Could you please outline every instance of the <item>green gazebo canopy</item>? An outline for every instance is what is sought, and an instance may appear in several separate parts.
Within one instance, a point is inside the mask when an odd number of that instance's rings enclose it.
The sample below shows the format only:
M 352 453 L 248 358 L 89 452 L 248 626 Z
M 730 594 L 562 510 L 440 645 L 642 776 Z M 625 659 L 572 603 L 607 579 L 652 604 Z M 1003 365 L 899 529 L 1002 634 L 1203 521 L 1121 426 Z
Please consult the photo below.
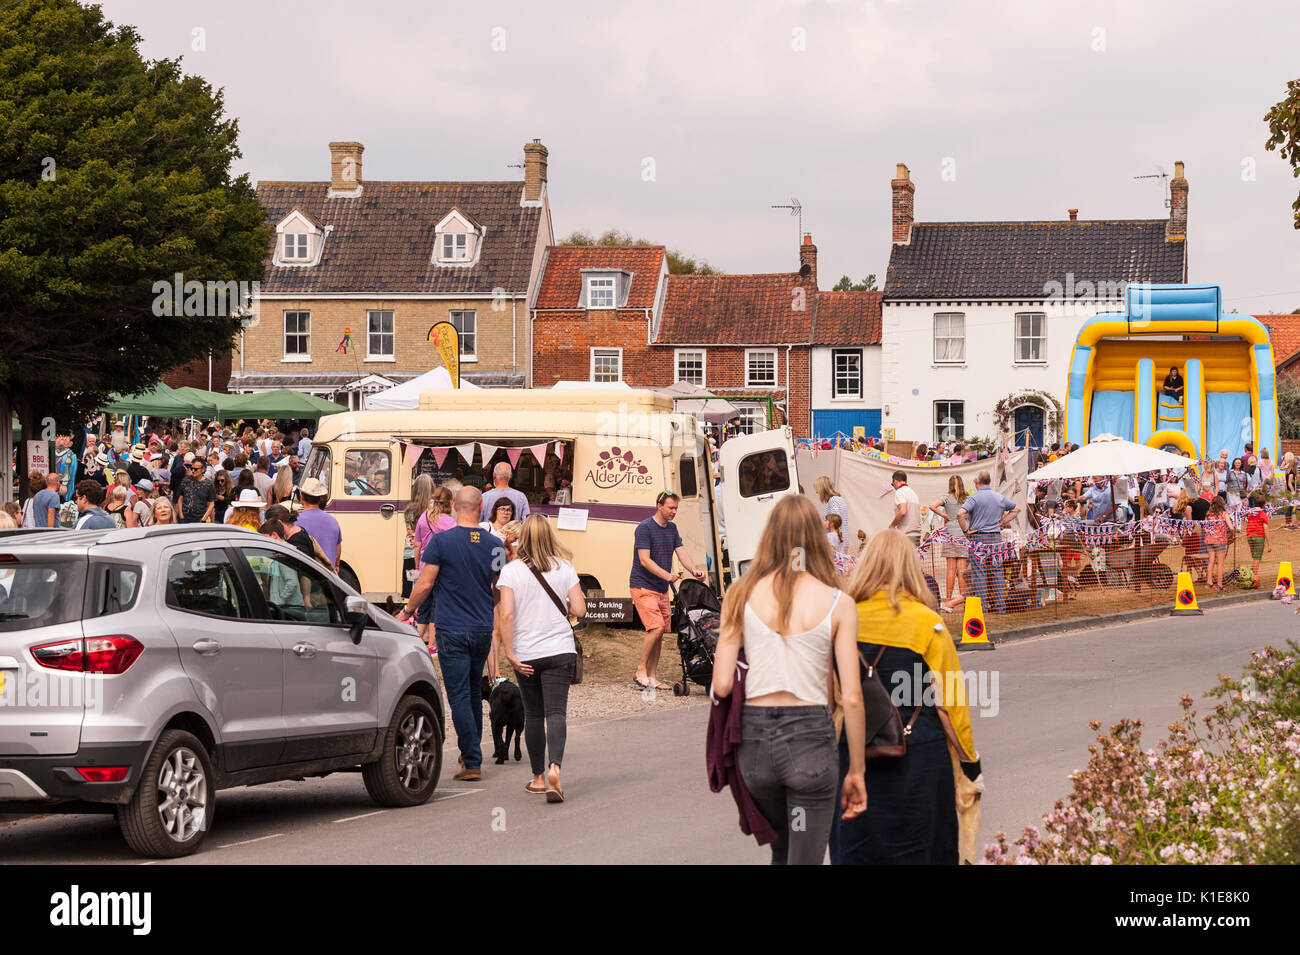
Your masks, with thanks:
M 318 397 L 286 389 L 280 389 L 272 391 L 235 396 L 221 407 L 223 420 L 235 417 L 247 419 L 259 418 L 304 419 L 318 420 L 322 415 L 346 412 L 346 407 Z
M 139 414 L 160 417 L 212 417 L 217 411 L 214 403 L 200 401 L 160 382 L 149 390 L 128 396 L 115 395 L 103 406 L 102 410 L 121 415 Z

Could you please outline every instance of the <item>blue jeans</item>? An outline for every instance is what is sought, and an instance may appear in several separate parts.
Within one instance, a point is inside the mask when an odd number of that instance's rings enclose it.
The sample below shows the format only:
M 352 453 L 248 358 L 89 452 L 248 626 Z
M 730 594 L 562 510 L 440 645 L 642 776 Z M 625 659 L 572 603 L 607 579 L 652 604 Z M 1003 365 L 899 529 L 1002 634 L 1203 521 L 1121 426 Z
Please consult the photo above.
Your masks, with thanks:
M 973 591 L 981 600 L 985 608 L 998 613 L 1005 613 L 1005 577 L 1001 561 L 990 557 L 978 557 L 972 554 L 972 567 L 971 574 Z M 997 545 L 1002 543 L 1001 533 L 977 532 L 969 535 L 971 540 L 987 544 Z M 989 593 L 990 582 L 993 593 Z
M 481 740 L 483 724 L 481 678 L 491 649 L 492 631 L 462 631 L 446 630 L 439 628 L 437 632 L 438 656 L 462 760 L 466 768 L 480 768 L 482 763 Z

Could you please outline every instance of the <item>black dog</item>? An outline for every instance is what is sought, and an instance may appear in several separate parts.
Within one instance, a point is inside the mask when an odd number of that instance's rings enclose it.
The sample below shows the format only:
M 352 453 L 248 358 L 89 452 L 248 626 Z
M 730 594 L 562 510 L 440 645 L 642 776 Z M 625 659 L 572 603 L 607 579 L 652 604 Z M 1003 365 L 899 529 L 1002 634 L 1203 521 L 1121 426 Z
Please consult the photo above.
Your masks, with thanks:
M 485 674 L 482 678 L 482 695 L 488 700 L 494 746 L 494 755 L 497 765 L 507 762 L 511 734 L 514 734 L 514 760 L 522 760 L 521 741 L 524 724 L 524 711 L 522 695 L 518 687 L 508 680 L 494 686 L 491 678 Z

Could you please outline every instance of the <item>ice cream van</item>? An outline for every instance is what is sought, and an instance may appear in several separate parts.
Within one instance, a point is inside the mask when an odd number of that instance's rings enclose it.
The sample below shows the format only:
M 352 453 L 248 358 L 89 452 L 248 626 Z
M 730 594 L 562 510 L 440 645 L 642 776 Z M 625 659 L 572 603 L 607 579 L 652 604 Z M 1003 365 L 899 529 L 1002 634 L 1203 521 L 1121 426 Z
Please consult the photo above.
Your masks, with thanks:
M 425 391 L 417 409 L 351 412 L 322 418 L 301 478 L 321 479 L 331 493 L 325 509 L 338 519 L 342 533 L 340 575 L 374 602 L 403 598 L 413 576 L 413 564 L 404 558 L 407 536 L 406 510 L 415 476 L 428 472 L 437 486 L 449 481 L 490 489 L 493 465 L 506 460 L 513 468 L 512 486 L 527 497 L 531 513 L 542 513 L 555 524 L 560 541 L 573 552 L 575 568 L 589 597 L 589 620 L 615 622 L 633 620 L 629 586 L 635 525 L 654 514 L 657 494 L 670 489 L 682 497 L 675 522 L 696 567 L 705 569 L 719 594 L 729 581 L 730 569 L 750 559 L 767 512 L 782 495 L 798 493 L 793 443 L 788 427 L 734 438 L 725 443 L 727 494 L 715 494 L 707 436 L 693 415 L 674 413 L 672 399 L 644 390 L 479 389 Z M 748 532 L 735 535 L 729 555 L 723 549 L 723 524 Z M 730 501 L 726 515 L 720 514 L 719 495 Z

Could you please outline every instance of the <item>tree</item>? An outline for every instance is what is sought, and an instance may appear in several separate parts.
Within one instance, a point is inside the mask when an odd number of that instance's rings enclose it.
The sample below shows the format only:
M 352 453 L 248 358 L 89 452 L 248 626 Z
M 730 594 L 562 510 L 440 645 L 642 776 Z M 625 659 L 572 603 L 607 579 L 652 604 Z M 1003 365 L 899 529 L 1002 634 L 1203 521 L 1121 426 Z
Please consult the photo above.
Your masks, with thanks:
M 656 245 L 660 244 L 641 238 L 633 238 L 630 234 L 614 230 L 610 230 L 597 237 L 585 232 L 577 231 L 559 240 L 559 244 L 585 246 L 589 245 L 610 246 L 620 245 L 641 246 Z M 724 274 L 705 261 L 690 257 L 673 248 L 666 251 L 670 274 L 697 274 L 701 275 Z
M 1269 151 L 1278 150 L 1293 169 L 1293 176 L 1300 177 L 1300 79 L 1288 82 L 1286 96 L 1266 113 L 1264 120 L 1268 124 L 1270 135 L 1264 147 Z M 1294 212 L 1294 228 L 1300 229 L 1300 195 L 1292 205 Z
M 1276 393 L 1277 409 L 1280 425 L 1280 438 L 1288 440 L 1300 439 L 1300 386 L 1289 374 L 1283 373 L 1276 377 Z
M 869 275 L 859 283 L 853 283 L 848 275 L 843 275 L 831 290 L 833 291 L 859 291 L 863 290 L 872 291 L 877 291 L 877 278 L 874 273 Z
M 223 95 L 199 77 L 182 75 L 178 60 L 145 61 L 138 52 L 139 34 L 104 20 L 100 9 L 65 0 L 29 0 L 0 8 L 0 253 L 0 312 L 6 332 L 0 354 L 0 438 L 9 438 L 12 408 L 18 415 L 26 438 L 38 436 L 43 418 L 70 428 L 114 392 L 135 392 L 154 386 L 166 369 L 230 348 L 239 326 L 236 296 L 198 296 L 198 306 L 167 318 L 158 289 L 171 287 L 178 272 L 183 283 L 249 283 L 261 278 L 271 233 L 247 176 L 231 177 L 230 163 L 239 156 L 236 122 L 224 117 Z

